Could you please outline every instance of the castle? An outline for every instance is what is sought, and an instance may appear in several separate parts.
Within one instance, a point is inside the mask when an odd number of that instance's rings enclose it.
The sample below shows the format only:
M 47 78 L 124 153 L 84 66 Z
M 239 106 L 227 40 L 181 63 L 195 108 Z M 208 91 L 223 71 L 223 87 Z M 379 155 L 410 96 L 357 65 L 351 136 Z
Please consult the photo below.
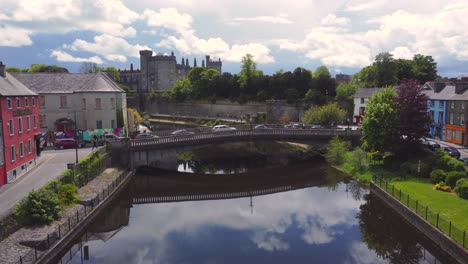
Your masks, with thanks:
M 140 50 L 140 69 L 134 69 L 132 63 L 130 66 L 130 70 L 119 70 L 120 74 L 120 82 L 141 93 L 148 93 L 157 90 L 171 90 L 175 82 L 180 79 L 187 77 L 190 70 L 192 69 L 187 58 L 182 58 L 180 64 L 178 64 L 172 51 L 171 55 L 157 54 L 154 57 L 152 50 Z M 206 55 L 206 60 L 202 60 L 202 67 L 215 69 L 222 74 L 222 64 L 221 60 L 215 61 L 210 59 L 210 56 Z M 197 67 L 197 62 L 195 57 L 193 64 L 193 67 Z

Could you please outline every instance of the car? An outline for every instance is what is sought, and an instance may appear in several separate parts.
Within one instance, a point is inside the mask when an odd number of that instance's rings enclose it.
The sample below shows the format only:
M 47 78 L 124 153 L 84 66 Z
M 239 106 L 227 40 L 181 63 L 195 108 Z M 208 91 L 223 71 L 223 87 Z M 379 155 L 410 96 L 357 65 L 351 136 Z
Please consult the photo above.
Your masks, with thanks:
M 236 130 L 236 128 L 235 127 L 231 127 L 226 125 L 217 125 L 213 127 L 212 130 L 214 132 L 231 131 Z
M 297 123 L 293 123 L 293 128 L 296 128 L 301 129 L 305 128 L 304 124 L 299 122 L 295 122 Z
M 311 125 L 311 127 L 309 128 L 314 129 L 319 129 L 324 128 L 320 125 Z
M 78 141 L 72 138 L 65 138 L 63 139 L 57 139 L 55 143 L 55 147 L 58 149 L 71 148 L 81 147 L 84 145 L 79 141 Z
M 175 135 L 179 136 L 186 135 L 192 135 L 196 133 L 189 131 L 185 129 L 180 129 L 182 130 L 177 130 L 171 133 L 171 135 Z
M 152 134 L 144 133 L 140 133 L 142 134 L 137 134 L 135 137 L 135 139 L 145 139 L 154 138 L 158 138 L 158 136 Z
M 459 151 L 456 148 L 452 147 L 445 147 L 442 149 L 446 152 L 451 156 L 457 159 L 459 159 L 461 155 Z
M 294 128 L 293 124 L 287 124 L 283 126 L 285 127 L 283 128 Z
M 272 129 L 266 125 L 262 124 L 261 125 L 257 125 L 253 128 L 256 130 L 259 130 Z
M 441 148 L 441 147 L 438 143 L 433 141 L 426 140 L 422 142 L 423 145 L 428 148 L 435 151 L 436 150 Z

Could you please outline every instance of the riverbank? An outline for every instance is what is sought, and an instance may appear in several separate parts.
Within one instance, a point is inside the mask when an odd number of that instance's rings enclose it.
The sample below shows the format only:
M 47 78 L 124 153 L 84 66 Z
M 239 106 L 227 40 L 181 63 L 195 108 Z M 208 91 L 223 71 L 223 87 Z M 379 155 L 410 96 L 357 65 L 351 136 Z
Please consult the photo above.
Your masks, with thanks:
M 33 246 L 44 241 L 49 242 L 49 234 L 53 234 L 58 229 L 60 230 L 59 226 L 66 225 L 70 218 L 76 219 L 77 212 L 81 212 L 86 209 L 84 204 L 90 201 L 94 201 L 102 194 L 109 191 L 109 187 L 121 176 L 124 171 L 117 168 L 107 168 L 103 173 L 92 180 L 89 183 L 78 190 L 78 196 L 82 197 L 82 201 L 81 204 L 75 204 L 73 207 L 65 208 L 60 219 L 46 226 L 34 227 L 23 227 L 0 242 L 0 260 L 4 263 L 13 263 L 18 262 L 20 258 L 31 254 L 34 249 Z

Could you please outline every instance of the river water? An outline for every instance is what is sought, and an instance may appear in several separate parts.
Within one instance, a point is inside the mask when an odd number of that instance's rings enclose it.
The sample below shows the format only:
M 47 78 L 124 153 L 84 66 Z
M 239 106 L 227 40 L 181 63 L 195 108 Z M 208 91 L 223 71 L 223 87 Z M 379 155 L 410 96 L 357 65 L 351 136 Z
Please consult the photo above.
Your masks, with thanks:
M 88 229 L 81 242 L 75 245 L 63 256 L 63 263 L 283 263 L 451 263 L 450 259 L 438 250 L 423 236 L 379 200 L 357 184 L 323 162 L 318 160 L 265 168 L 232 170 L 237 161 L 228 162 L 231 174 L 221 174 L 223 167 L 207 166 L 213 174 L 174 172 L 155 170 L 139 172 L 128 186 Z M 199 171 L 202 162 L 197 165 L 180 162 L 179 170 L 187 171 Z

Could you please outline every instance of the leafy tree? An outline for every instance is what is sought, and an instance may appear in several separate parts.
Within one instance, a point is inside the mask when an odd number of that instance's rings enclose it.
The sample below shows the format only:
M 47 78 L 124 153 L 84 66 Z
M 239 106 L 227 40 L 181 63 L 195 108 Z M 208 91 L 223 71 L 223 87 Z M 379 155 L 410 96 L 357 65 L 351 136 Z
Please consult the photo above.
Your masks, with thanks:
M 101 68 L 102 71 L 108 72 L 112 72 L 114 76 L 115 81 L 120 82 L 120 72 L 115 67 L 111 66 L 105 68 Z
M 433 56 L 425 56 L 420 54 L 416 54 L 413 58 L 413 70 L 415 77 L 415 79 L 419 80 L 421 84 L 423 84 L 428 81 L 433 81 L 437 79 L 437 64 L 432 57 Z
M 408 143 L 410 145 L 414 145 L 418 143 L 420 138 L 427 134 L 429 125 L 431 121 L 427 113 L 427 103 L 428 97 L 422 93 L 422 88 L 416 80 L 408 80 L 401 83 L 399 87 L 395 103 L 395 109 L 398 115 L 398 129 L 400 138 L 404 143 Z
M 27 197 L 23 198 L 17 205 L 14 212 L 15 217 L 18 222 L 28 225 L 47 224 L 59 218 L 60 210 L 61 212 L 60 201 L 58 195 L 47 187 L 38 191 L 33 191 L 29 193 Z
M 353 74 L 352 83 L 353 83 L 360 87 L 367 88 L 377 87 L 376 74 L 376 69 L 372 65 L 364 67 L 364 68 L 359 72 L 354 75 Z
M 367 104 L 367 106 L 361 127 L 362 127 L 362 137 L 363 145 L 368 152 L 379 151 L 383 152 L 392 150 L 397 142 L 398 136 L 397 121 L 398 123 L 398 113 L 394 107 L 396 98 L 396 93 L 391 87 L 387 87 L 373 95 Z
M 31 64 L 31 65 L 27 72 L 32 73 L 42 72 L 57 73 L 67 73 L 69 72 L 68 69 L 58 66 L 54 65 L 36 64 Z
M 414 64 L 412 60 L 402 59 L 398 59 L 394 61 L 397 65 L 398 70 L 397 75 L 398 80 L 413 79 L 415 79 L 414 66 Z
M 83 62 L 81 66 L 80 67 L 79 72 L 82 73 L 96 73 L 100 71 L 100 69 L 96 63 L 90 62 Z
M 327 150 L 325 156 L 327 161 L 332 164 L 337 165 L 341 165 L 345 160 L 345 155 L 349 148 L 349 143 L 340 139 L 337 135 L 330 142 L 327 148 Z
M 336 99 L 340 101 L 352 101 L 353 99 L 353 97 L 358 87 L 357 86 L 355 83 L 341 83 L 337 86 L 336 91 Z
M 313 77 L 316 78 L 321 78 L 319 77 L 326 78 L 331 78 L 331 74 L 327 67 L 325 66 L 319 66 L 315 71 L 313 74 Z
M 392 54 L 387 52 L 383 52 L 378 54 L 375 59 L 375 61 L 372 66 L 375 67 L 376 79 L 376 83 L 377 87 L 382 87 L 391 85 L 395 85 L 398 83 L 398 79 L 397 75 L 398 71 L 397 65 L 394 60 Z
M 330 126 L 336 122 L 341 121 L 345 118 L 346 112 L 335 103 L 330 103 L 323 106 L 316 106 L 312 107 L 304 113 L 303 121 L 307 124 L 319 124 L 325 126 Z
M 365 167 L 368 166 L 367 157 L 367 153 L 361 148 L 356 148 L 351 152 L 351 156 L 349 162 L 354 166 L 352 167 L 358 168 L 358 169 L 361 173 Z
M 248 87 L 251 80 L 253 78 L 262 74 L 258 71 L 256 67 L 256 63 L 253 61 L 253 57 L 251 54 L 247 54 L 243 57 L 242 61 L 241 70 L 239 74 L 239 83 L 241 88 L 245 88 Z
M 15 67 L 7 67 L 5 70 L 8 72 L 21 72 L 23 71 L 19 68 Z
M 190 82 L 188 79 L 184 78 L 184 79 L 177 80 L 174 85 L 174 87 L 171 91 L 171 97 L 172 97 L 178 101 L 183 101 L 187 99 L 190 95 L 192 92 L 192 87 Z

